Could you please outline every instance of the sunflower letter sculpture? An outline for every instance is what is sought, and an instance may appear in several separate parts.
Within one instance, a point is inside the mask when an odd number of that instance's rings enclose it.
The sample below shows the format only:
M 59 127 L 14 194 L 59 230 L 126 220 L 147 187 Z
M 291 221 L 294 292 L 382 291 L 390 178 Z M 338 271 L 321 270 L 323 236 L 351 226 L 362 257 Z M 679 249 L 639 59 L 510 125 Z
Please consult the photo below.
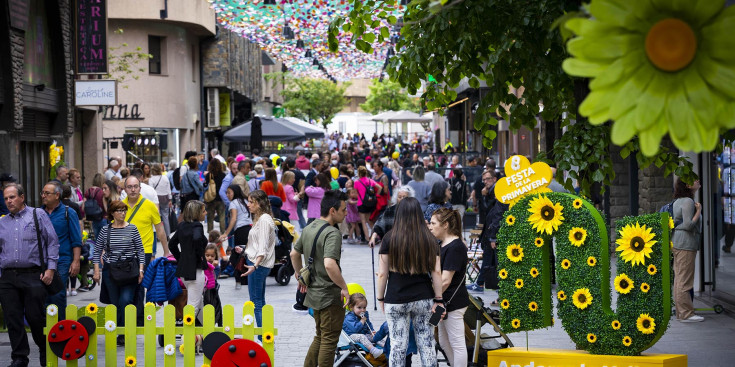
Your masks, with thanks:
M 563 63 L 563 69 L 570 75 L 591 78 L 590 93 L 578 109 L 581 114 L 588 117 L 590 123 L 597 125 L 613 120 L 611 140 L 621 146 L 635 136 L 639 136 L 641 149 L 645 155 L 652 156 L 658 151 L 661 138 L 668 132 L 677 148 L 687 151 L 710 151 L 715 148 L 721 132 L 735 127 L 735 12 L 735 6 L 725 7 L 725 0 L 658 1 L 654 0 L 592 0 L 589 5 L 590 19 L 575 18 L 568 21 L 565 26 L 578 36 L 568 43 L 567 48 L 572 57 Z
M 617 311 L 611 310 L 611 278 L 608 234 L 602 216 L 588 201 L 569 194 L 537 191 L 515 199 L 515 204 L 504 216 L 515 218 L 511 221 L 504 220 L 498 234 L 499 299 L 501 307 L 501 327 L 507 332 L 530 330 L 552 326 L 552 303 L 550 253 L 555 242 L 558 315 L 563 327 L 577 346 L 594 354 L 602 354 L 628 356 L 637 355 L 649 348 L 663 335 L 668 325 L 671 310 L 670 275 L 669 217 L 666 212 L 626 218 L 617 221 L 617 273 L 614 279 L 614 290 L 617 294 Z M 511 185 L 512 177 L 527 166 L 513 168 L 506 162 L 507 177 L 498 182 Z M 502 201 L 502 192 L 496 192 L 497 199 Z M 530 181 L 538 178 L 530 175 Z

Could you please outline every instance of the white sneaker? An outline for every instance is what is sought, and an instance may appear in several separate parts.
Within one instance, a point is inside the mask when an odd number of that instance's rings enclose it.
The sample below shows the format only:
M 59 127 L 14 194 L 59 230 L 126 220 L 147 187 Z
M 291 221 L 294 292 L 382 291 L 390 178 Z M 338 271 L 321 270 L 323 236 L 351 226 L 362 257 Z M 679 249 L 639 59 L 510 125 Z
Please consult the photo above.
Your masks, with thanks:
M 75 296 L 79 293 L 75 290 L 72 290 L 71 292 L 71 296 Z
M 67 290 L 66 293 L 67 297 L 71 295 L 71 294 L 70 290 Z
M 679 321 L 683 323 L 687 323 L 700 322 L 704 321 L 704 317 L 697 315 L 693 315 L 686 319 L 680 319 Z

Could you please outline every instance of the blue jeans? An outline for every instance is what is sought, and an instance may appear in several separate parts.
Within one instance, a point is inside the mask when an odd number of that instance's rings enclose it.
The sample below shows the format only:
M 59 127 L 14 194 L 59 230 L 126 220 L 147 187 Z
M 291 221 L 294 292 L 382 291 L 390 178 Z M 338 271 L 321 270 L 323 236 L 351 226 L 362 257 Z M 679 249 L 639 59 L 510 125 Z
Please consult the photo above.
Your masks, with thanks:
M 65 310 L 67 305 L 66 292 L 67 287 L 69 279 L 69 272 L 70 264 L 69 260 L 65 259 L 59 259 L 59 261 L 57 264 L 57 271 L 61 279 L 64 286 L 62 290 L 56 294 L 47 296 L 46 305 L 54 304 L 58 307 L 59 311 L 58 316 L 58 320 L 62 320 L 66 319 Z
M 102 282 L 106 283 L 107 290 L 110 300 L 117 308 L 117 326 L 124 326 L 125 314 L 125 307 L 128 305 L 133 304 L 133 302 L 138 285 L 137 283 L 121 286 L 117 285 L 112 279 L 110 275 L 109 266 L 104 266 L 102 273 Z
M 254 303 L 254 311 L 256 320 L 258 326 L 262 326 L 262 308 L 265 304 L 265 291 L 266 279 L 269 274 L 271 269 L 260 265 L 255 271 L 248 276 L 248 291 L 250 296 L 250 300 Z M 250 260 L 246 258 L 246 264 L 250 266 L 254 265 Z M 247 256 L 244 253 L 243 256 Z
M 302 201 L 298 201 L 297 204 L 297 208 L 299 224 L 302 230 L 307 225 L 306 221 L 303 215 L 303 205 Z

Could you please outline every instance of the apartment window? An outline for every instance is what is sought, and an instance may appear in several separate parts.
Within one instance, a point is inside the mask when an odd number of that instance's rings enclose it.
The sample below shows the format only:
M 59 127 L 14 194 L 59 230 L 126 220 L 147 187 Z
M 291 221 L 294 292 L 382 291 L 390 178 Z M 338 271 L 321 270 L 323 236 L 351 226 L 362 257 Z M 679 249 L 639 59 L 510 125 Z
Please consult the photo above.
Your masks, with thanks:
M 162 74 L 162 69 L 163 65 L 162 58 L 163 43 L 164 39 L 163 37 L 148 35 L 148 53 L 153 56 L 149 60 L 149 74 L 154 74 L 158 75 Z

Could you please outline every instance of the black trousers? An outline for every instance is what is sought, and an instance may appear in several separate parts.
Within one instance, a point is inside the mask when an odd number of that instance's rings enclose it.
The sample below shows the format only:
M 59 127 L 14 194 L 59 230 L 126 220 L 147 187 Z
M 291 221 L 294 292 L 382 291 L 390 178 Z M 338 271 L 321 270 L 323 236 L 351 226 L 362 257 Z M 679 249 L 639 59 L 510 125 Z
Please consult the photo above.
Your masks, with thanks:
M 253 225 L 247 225 L 237 228 L 234 233 L 235 246 L 247 246 L 249 232 Z M 234 274 L 235 282 L 243 285 L 247 285 L 247 277 L 242 277 L 242 273 L 234 269 Z M 241 256 L 245 256 L 244 252 L 238 255 L 234 250 L 231 255 L 230 260 L 234 267 L 236 266 Z
M 18 360 L 28 363 L 29 359 L 30 349 L 24 323 L 24 315 L 30 326 L 32 337 L 39 350 L 41 356 L 45 356 L 46 350 L 46 344 L 43 332 L 46 318 L 44 307 L 47 295 L 45 287 L 40 278 L 40 273 L 24 273 L 11 270 L 3 270 L 0 279 L 0 305 L 2 306 L 7 327 L 12 350 L 11 357 L 13 361 Z

